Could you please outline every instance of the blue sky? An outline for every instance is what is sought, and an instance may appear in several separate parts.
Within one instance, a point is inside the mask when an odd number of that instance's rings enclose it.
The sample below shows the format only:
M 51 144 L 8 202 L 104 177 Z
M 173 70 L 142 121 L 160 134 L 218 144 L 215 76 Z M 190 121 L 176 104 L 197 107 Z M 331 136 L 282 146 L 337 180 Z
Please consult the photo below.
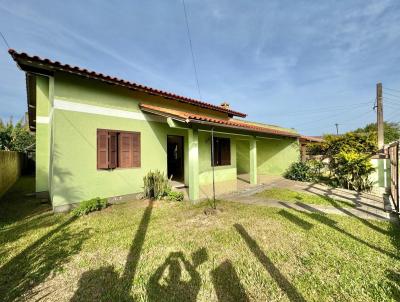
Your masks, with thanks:
M 186 0 L 189 22 L 203 100 L 218 104 L 227 100 L 233 109 L 247 113 L 249 119 L 294 128 L 304 134 L 317 135 L 336 131 L 334 123 L 339 123 L 341 132 L 356 128 L 374 120 L 376 114 L 372 111 L 376 82 L 381 81 L 388 98 L 384 100 L 384 112 L 386 120 L 397 121 L 400 112 L 400 0 L 294 1 Z M 13 49 L 90 69 L 194 98 L 198 98 L 181 0 L 157 1 L 36 1 L 0 1 L 0 28 Z M 26 99 L 24 75 L 11 60 L 4 45 L 0 43 L 0 117 L 21 117 L 26 110 Z M 399 90 L 387 90 L 386 87 Z

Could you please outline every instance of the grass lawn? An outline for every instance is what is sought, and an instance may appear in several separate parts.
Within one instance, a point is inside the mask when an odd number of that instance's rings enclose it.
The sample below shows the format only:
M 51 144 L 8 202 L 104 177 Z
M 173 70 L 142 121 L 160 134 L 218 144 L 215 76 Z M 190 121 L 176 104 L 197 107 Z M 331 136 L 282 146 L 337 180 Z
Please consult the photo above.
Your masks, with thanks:
M 310 193 L 300 192 L 288 189 L 282 188 L 271 188 L 273 189 L 268 189 L 255 195 L 257 196 L 269 199 L 280 200 L 280 201 L 299 202 L 310 204 L 319 205 L 326 205 L 338 207 L 355 207 L 355 204 L 349 201 L 340 200 L 331 198 L 326 196 L 322 196 Z
M 400 227 L 387 222 L 369 221 L 341 216 L 316 214 L 220 201 L 217 206 L 223 210 L 215 215 L 204 216 L 205 204 L 135 201 L 110 207 L 100 212 L 76 219 L 67 214 L 52 214 L 35 199 L 11 192 L 0 203 L 0 290 L 2 301 L 24 300 L 59 301 L 304 301 L 400 301 Z M 15 189 L 30 191 L 32 183 L 30 179 L 22 179 Z

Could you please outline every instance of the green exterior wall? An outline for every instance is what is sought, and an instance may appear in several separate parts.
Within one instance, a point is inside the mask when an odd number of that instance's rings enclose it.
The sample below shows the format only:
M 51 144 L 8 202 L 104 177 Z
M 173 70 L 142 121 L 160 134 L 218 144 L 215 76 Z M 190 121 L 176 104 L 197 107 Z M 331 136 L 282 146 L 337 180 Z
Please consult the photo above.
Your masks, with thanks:
M 51 108 L 50 95 L 49 82 L 49 78 L 42 76 L 37 76 L 36 79 L 36 146 L 36 192 L 49 191 L 49 181 L 50 147 L 50 128 L 48 122 L 42 123 L 41 118 L 50 118 Z
M 143 185 L 143 177 L 150 170 L 158 170 L 167 173 L 167 135 L 184 135 L 185 147 L 187 143 L 187 131 L 178 129 L 172 129 L 165 123 L 142 121 L 60 110 L 55 109 L 53 114 L 54 132 L 52 190 L 51 194 L 54 206 L 74 203 L 97 196 L 102 197 L 109 197 L 141 192 Z M 136 168 L 105 170 L 97 170 L 96 132 L 99 128 L 130 131 L 136 131 L 141 133 L 141 168 Z M 187 148 L 185 148 L 185 167 L 188 167 L 187 160 Z
M 211 133 L 209 132 L 200 131 L 199 138 L 200 145 L 199 150 L 199 181 L 200 185 L 205 185 L 212 184 L 213 174 L 212 175 L 211 154 Z M 231 165 L 221 166 L 214 167 L 215 178 L 220 182 L 228 181 L 236 179 L 236 145 L 235 141 L 234 136 L 227 135 L 223 134 L 214 134 L 215 137 L 221 137 L 230 138 L 231 146 Z
M 189 195 L 192 200 L 197 200 L 211 190 L 213 177 L 211 162 L 211 133 L 203 129 L 191 128 L 183 123 L 176 127 L 173 122 L 167 123 L 167 119 L 158 117 L 156 121 L 147 119 L 152 115 L 143 115 L 139 107 L 139 103 L 149 103 L 169 108 L 199 113 L 221 118 L 229 118 L 225 114 L 123 88 L 62 73 L 56 73 L 54 78 L 37 77 L 37 116 L 49 116 L 49 123 L 37 123 L 37 191 L 49 190 L 54 207 L 61 207 L 95 197 L 111 197 L 142 192 L 144 175 L 151 170 L 167 171 L 167 135 L 180 135 L 184 137 L 184 183 L 189 186 Z M 97 129 L 106 129 L 126 131 L 136 131 L 141 133 L 141 168 L 105 170 L 97 170 Z M 297 145 L 294 139 L 268 140 L 258 139 L 254 140 L 252 160 L 257 164 L 257 173 L 281 174 L 294 158 L 298 157 L 295 150 Z M 215 167 L 216 190 L 223 192 L 227 185 L 235 189 L 238 171 L 249 169 L 249 136 L 215 133 L 215 137 L 228 137 L 231 142 L 231 165 Z M 110 116 L 102 111 L 97 113 L 79 112 L 76 106 L 88 108 L 87 104 L 102 109 L 116 109 L 131 113 L 132 117 Z M 58 107 L 63 102 L 72 106 L 76 109 Z M 247 141 L 240 140 L 243 136 Z M 256 183 L 256 178 L 251 182 Z
M 290 138 L 269 139 L 261 138 L 257 138 L 256 144 L 257 146 L 257 174 L 276 176 L 282 175 L 290 165 L 290 164 L 299 160 L 300 154 L 298 140 Z M 250 173 L 250 147 L 249 140 L 245 139 L 237 140 L 237 168 L 239 174 Z

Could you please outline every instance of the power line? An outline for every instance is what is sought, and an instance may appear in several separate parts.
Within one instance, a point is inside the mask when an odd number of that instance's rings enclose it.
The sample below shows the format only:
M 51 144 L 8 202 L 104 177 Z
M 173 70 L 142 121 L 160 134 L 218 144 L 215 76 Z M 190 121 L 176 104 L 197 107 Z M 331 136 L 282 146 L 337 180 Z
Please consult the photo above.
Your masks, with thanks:
M 396 99 L 391 97 L 383 97 L 383 99 L 389 101 L 389 102 L 393 102 L 400 103 L 400 99 Z
M 292 115 L 299 116 L 314 115 L 318 115 L 326 113 L 332 113 L 332 111 L 345 111 L 349 109 L 352 109 L 365 108 L 365 106 L 359 106 L 362 105 L 370 104 L 370 101 L 367 102 L 357 103 L 342 106 L 322 107 L 323 108 L 314 107 L 311 109 L 300 110 L 289 112 L 291 111 L 283 111 L 279 113 L 279 112 L 268 114 L 270 113 L 266 113 L 266 115 L 271 116 L 278 116 L 285 115 L 285 116 Z
M 385 86 L 384 89 L 387 90 L 385 89 L 393 91 L 398 92 L 400 93 L 400 90 L 389 88 Z
M 369 110 L 365 112 L 357 113 L 357 116 L 353 118 L 349 121 L 339 123 L 342 125 L 345 125 L 354 124 L 354 122 L 358 123 L 358 119 L 359 120 L 369 114 L 373 113 L 373 110 L 369 109 Z M 305 127 L 298 127 L 300 128 L 307 129 L 305 130 L 311 129 L 311 125 L 310 127 L 305 126 L 307 127 L 303 128 Z M 318 127 L 318 130 L 323 129 L 331 128 L 331 126 L 322 128 Z M 314 120 L 309 122 L 314 122 L 324 120 L 322 119 L 318 120 Z M 337 117 L 338 116 L 335 116 L 335 120 Z M 330 117 L 333 118 L 333 117 L 334 116 Z M 328 121 L 331 122 L 331 120 Z M 300 125 L 302 124 L 297 124 Z M 313 128 L 315 127 L 314 125 Z M 304 126 L 304 123 L 303 124 Z
M 5 37 L 1 31 L 0 30 L 0 34 L 8 50 L 9 49 L 11 48 L 8 43 Z
M 398 95 L 393 94 L 386 92 L 383 94 L 391 95 L 389 96 L 400 98 L 400 96 Z
M 196 65 L 195 60 L 192 43 L 189 25 L 188 21 L 188 17 L 185 2 L 185 0 L 182 0 L 182 2 L 185 18 L 186 25 L 188 37 L 190 48 L 192 59 L 192 60 L 197 87 L 200 100 L 202 100 L 202 97 L 199 83 Z
M 310 120 L 300 123 L 297 124 L 297 126 L 301 125 L 305 125 L 319 121 L 326 120 L 331 120 L 331 119 L 339 117 L 345 113 L 347 112 L 340 111 L 342 112 L 337 112 L 329 116 L 322 117 L 318 119 L 314 119 Z M 357 108 L 353 108 L 353 110 L 365 109 L 365 107 L 359 107 Z M 372 109 L 369 109 L 368 112 L 373 112 Z M 353 112 L 356 113 L 358 117 L 359 115 L 359 113 L 357 112 Z

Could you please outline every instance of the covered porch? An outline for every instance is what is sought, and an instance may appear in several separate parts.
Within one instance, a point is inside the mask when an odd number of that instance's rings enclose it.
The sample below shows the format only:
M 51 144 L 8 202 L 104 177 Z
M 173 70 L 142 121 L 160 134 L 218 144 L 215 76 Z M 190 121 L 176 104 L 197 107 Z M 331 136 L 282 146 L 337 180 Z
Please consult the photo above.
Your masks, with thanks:
M 257 147 L 262 140 L 267 140 L 276 145 L 276 141 L 282 140 L 282 137 L 290 139 L 290 144 L 294 143 L 298 145 L 298 134 L 239 120 L 228 118 L 224 119 L 145 104 L 140 104 L 141 111 L 166 118 L 168 126 L 172 129 L 179 129 L 187 131 L 186 140 L 184 144 L 185 151 L 187 155 L 184 181 L 172 183 L 177 189 L 184 192 L 187 198 L 193 201 L 210 198 L 215 194 L 217 196 L 254 186 L 260 183 L 264 183 L 274 179 L 274 175 L 265 175 L 258 170 L 263 161 L 257 158 L 264 153 Z M 241 144 L 246 144 L 249 148 L 243 149 Z M 248 170 L 242 171 L 241 166 L 246 166 Z M 270 155 L 267 160 L 272 160 Z

